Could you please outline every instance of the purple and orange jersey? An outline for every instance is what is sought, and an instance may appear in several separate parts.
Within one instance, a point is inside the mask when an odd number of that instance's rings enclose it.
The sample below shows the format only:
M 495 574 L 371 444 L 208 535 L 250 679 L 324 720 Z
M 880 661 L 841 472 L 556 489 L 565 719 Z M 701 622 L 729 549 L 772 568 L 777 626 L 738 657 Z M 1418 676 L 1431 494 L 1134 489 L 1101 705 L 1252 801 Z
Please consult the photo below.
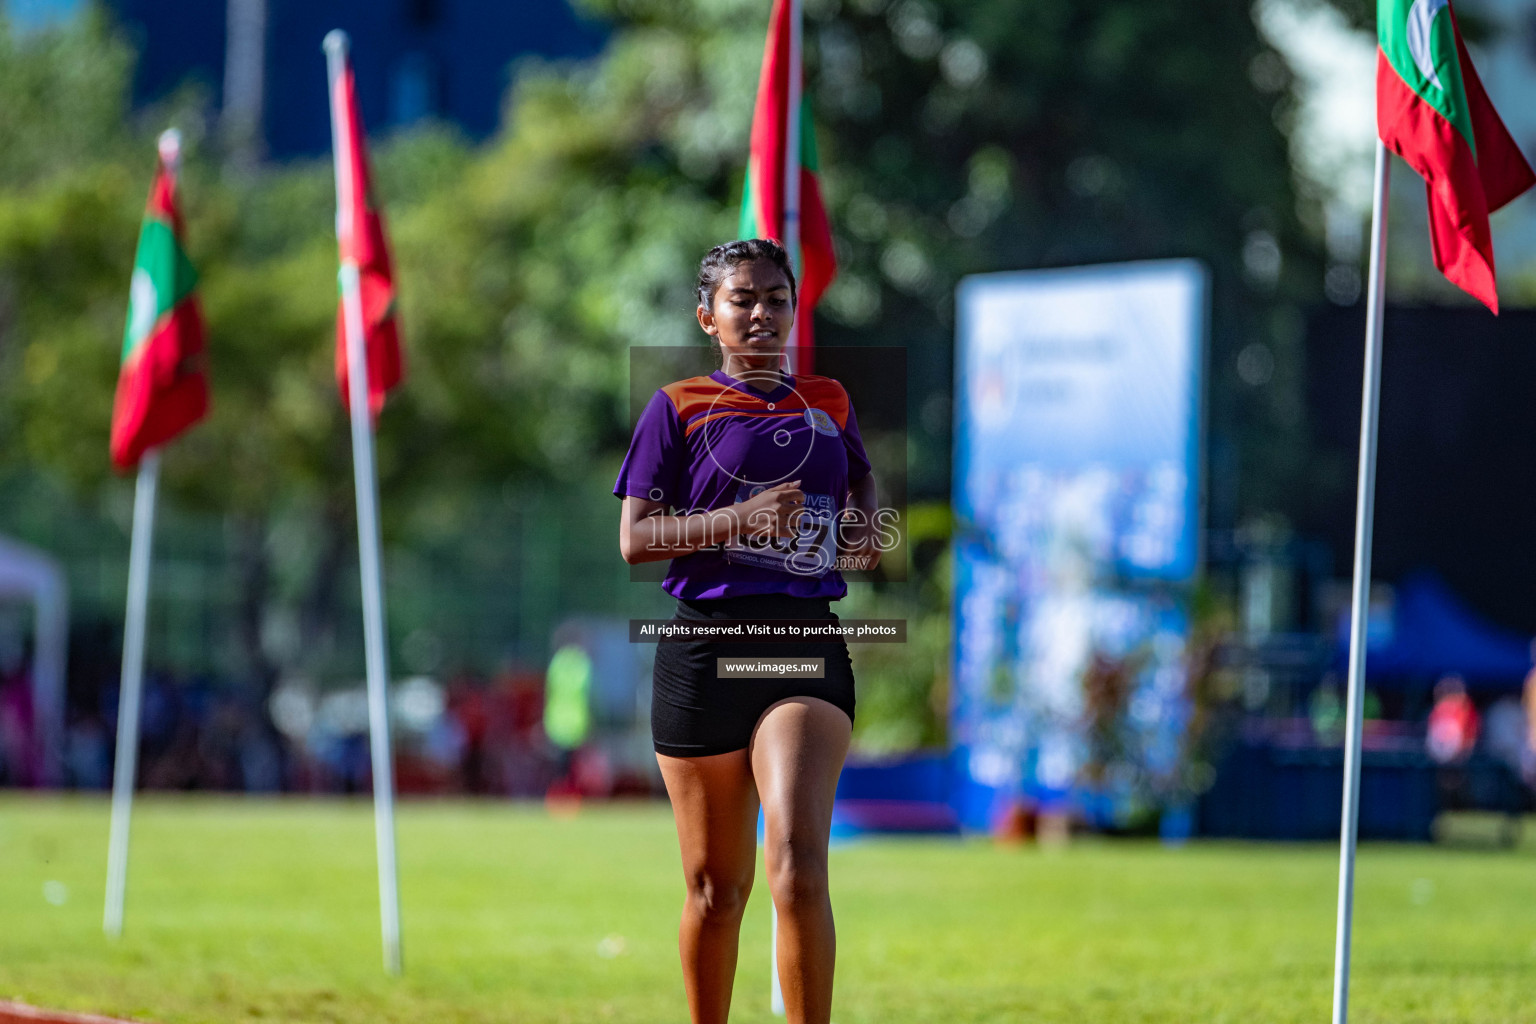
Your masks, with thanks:
M 737 536 L 724 544 L 673 559 L 662 586 L 678 598 L 701 599 L 772 593 L 840 599 L 847 586 L 835 568 L 836 544 L 834 525 L 846 504 L 848 487 L 871 471 L 847 391 L 834 379 L 811 375 L 790 377 L 766 394 L 719 370 L 707 376 L 690 378 L 658 389 L 642 412 L 612 493 L 659 501 L 682 514 L 718 509 L 736 504 L 773 485 L 798 480 L 810 515 L 801 517 L 797 537 L 760 540 Z

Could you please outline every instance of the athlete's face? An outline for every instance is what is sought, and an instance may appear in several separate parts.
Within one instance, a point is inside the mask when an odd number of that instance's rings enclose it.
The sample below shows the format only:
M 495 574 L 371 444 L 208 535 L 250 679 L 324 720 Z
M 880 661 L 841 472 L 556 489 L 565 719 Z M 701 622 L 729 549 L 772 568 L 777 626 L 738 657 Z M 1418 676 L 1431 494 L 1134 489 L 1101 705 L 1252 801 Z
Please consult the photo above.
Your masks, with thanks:
M 697 308 L 698 319 L 705 332 L 719 340 L 728 373 L 734 368 L 761 370 L 777 369 L 794 320 L 794 311 L 788 279 L 782 270 L 768 260 L 755 260 L 737 265 L 721 283 L 714 296 L 712 309 Z

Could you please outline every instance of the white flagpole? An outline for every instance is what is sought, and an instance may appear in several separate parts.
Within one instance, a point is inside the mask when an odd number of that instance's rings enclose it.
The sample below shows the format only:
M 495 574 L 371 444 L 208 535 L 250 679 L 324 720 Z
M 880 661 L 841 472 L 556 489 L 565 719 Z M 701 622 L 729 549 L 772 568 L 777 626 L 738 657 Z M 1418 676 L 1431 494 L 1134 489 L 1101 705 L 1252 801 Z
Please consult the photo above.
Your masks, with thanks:
M 1332 1023 L 1346 1024 L 1352 935 L 1354 878 L 1358 825 L 1363 693 L 1365 683 L 1366 643 L 1370 589 L 1384 302 L 1387 223 L 1390 165 L 1386 147 L 1378 138 L 1376 146 L 1364 370 L 1351 621 L 1339 885 Z
M 349 398 L 356 488 L 377 851 L 384 963 L 387 973 L 400 974 L 402 963 L 394 816 L 394 794 L 387 700 L 388 670 L 378 514 L 378 494 L 370 410 L 359 270 L 353 259 L 341 263 L 340 278 L 348 360 Z M 342 219 L 351 216 L 353 183 L 347 173 L 349 149 L 343 112 L 338 105 L 337 83 L 344 73 L 349 47 L 348 36 L 340 30 L 332 30 L 324 39 L 329 78 L 338 215 L 338 235 L 344 230 Z
M 801 161 L 801 121 L 800 114 L 803 80 L 802 53 L 802 0 L 788 0 L 790 13 L 790 28 L 784 169 L 784 243 L 793 269 L 798 277 L 803 267 L 800 250 L 801 234 Z M 777 911 L 770 901 L 772 918 L 771 979 L 771 1009 L 773 1014 L 783 1016 L 786 1012 L 779 975 L 777 957 L 778 919 Z M 811 315 L 808 309 L 798 307 L 787 354 L 787 372 L 793 376 L 800 373 L 804 324 L 802 317 Z
M 132 806 L 136 773 L 149 574 L 160 457 L 157 448 L 144 453 L 138 471 L 131 542 L 125 632 L 119 702 L 109 846 L 109 858 L 103 926 L 106 934 L 116 939 L 122 935 Z
M 790 28 L 784 167 L 783 240 L 793 269 L 798 276 L 804 267 L 801 255 L 801 103 L 803 79 L 802 54 L 802 0 L 788 0 L 790 12 Z M 798 311 L 788 351 L 788 372 L 793 375 L 799 373 L 803 327 Z
M 141 457 L 136 484 L 134 518 L 132 530 L 124 644 L 119 696 L 117 741 L 109 839 L 109 859 L 103 925 L 105 933 L 114 938 L 121 937 L 123 927 L 133 795 L 136 779 L 149 578 L 160 459 L 159 449 L 150 449 Z M 158 139 L 158 154 L 173 182 L 179 173 L 181 136 L 173 127 L 162 132 Z

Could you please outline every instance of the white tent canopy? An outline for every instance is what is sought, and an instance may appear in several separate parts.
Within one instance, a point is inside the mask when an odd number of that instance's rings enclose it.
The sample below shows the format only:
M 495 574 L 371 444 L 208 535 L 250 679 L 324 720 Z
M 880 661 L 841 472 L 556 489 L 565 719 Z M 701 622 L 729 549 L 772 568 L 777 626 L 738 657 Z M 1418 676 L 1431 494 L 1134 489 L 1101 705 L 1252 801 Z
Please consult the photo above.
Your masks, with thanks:
M 35 605 L 35 650 L 32 668 L 33 703 L 44 754 L 44 783 L 56 786 L 63 782 L 63 749 L 65 702 L 65 674 L 67 643 L 67 586 L 63 570 L 56 561 L 40 551 L 0 536 L 0 600 L 27 600 Z

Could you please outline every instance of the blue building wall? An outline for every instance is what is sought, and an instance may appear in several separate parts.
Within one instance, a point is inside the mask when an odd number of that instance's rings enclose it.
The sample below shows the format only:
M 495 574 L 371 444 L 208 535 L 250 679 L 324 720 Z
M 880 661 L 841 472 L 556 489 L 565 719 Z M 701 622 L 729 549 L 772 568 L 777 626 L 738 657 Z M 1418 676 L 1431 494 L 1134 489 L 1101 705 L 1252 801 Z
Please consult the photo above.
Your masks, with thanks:
M 274 158 L 322 154 L 330 146 L 323 36 L 338 27 L 350 33 L 364 121 L 375 132 L 433 114 L 457 124 L 471 137 L 484 138 L 496 129 L 514 61 L 522 57 L 579 58 L 595 54 L 603 41 L 602 26 L 581 20 L 565 0 L 268 0 L 263 120 L 265 151 Z M 202 83 L 215 104 L 221 104 L 224 72 L 226 3 L 221 0 L 109 0 L 110 9 L 141 52 L 134 93 L 138 102 L 154 101 L 190 78 Z
M 217 0 L 110 0 L 107 5 L 116 21 L 138 51 L 134 88 L 135 103 L 157 100 L 188 80 L 198 82 L 215 106 L 221 105 L 225 46 L 225 3 Z

